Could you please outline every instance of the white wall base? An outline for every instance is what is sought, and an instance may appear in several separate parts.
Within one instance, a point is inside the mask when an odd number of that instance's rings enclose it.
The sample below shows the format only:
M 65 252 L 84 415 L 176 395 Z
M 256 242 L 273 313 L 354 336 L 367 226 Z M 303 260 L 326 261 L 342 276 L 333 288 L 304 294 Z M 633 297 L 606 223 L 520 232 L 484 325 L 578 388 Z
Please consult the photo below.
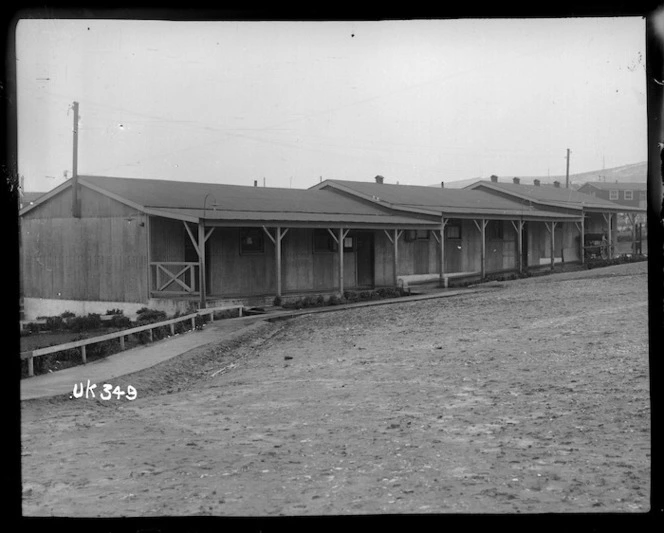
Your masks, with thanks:
M 90 313 L 105 315 L 108 310 L 115 309 L 119 309 L 123 310 L 125 315 L 131 318 L 135 317 L 137 311 L 141 308 L 147 306 L 143 303 L 114 302 L 104 301 L 87 301 L 73 300 L 32 298 L 24 297 L 24 320 L 35 320 L 39 316 L 57 316 L 67 311 L 71 312 L 79 316 L 84 316 Z

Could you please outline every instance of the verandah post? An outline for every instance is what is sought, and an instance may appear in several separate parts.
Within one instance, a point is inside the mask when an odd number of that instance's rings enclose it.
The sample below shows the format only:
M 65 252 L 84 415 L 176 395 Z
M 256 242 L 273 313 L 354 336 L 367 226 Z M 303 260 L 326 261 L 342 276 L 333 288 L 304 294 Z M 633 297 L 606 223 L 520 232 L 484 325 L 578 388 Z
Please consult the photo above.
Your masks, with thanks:
M 447 286 L 447 280 L 445 277 L 445 228 L 449 220 L 441 216 L 440 237 L 440 286 L 446 288 Z

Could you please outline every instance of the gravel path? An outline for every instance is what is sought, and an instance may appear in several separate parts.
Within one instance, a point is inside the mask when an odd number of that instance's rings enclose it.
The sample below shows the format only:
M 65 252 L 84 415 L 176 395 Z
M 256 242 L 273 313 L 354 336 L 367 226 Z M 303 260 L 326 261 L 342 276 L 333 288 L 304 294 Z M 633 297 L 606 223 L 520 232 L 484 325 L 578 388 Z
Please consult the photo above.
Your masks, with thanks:
M 284 322 L 257 324 L 240 339 L 197 350 L 146 371 L 119 380 L 112 385 L 137 387 L 137 400 L 60 399 L 22 403 L 23 508 L 26 516 L 300 515 L 410 513 L 646 512 L 650 505 L 650 428 L 647 320 L 647 263 L 634 264 L 501 283 L 499 288 L 486 293 L 304 316 Z

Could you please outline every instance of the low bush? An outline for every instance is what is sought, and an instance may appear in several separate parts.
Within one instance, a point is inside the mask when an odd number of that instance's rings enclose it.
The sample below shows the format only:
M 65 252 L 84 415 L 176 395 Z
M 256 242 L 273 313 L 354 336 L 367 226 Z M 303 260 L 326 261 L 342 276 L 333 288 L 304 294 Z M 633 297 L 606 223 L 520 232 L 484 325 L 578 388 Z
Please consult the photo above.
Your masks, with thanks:
M 132 321 L 127 317 L 121 314 L 114 314 L 111 319 L 105 322 L 105 325 L 110 328 L 127 329 L 132 327 Z
M 328 305 L 339 305 L 343 303 L 342 299 L 337 295 L 336 294 L 331 296 L 330 297 L 328 300 Z
M 141 308 L 137 313 L 137 317 L 136 324 L 141 325 L 167 320 L 167 316 L 165 312 L 160 310 L 156 310 L 147 308 Z
M 283 301 L 281 296 L 276 296 L 273 301 L 273 305 L 277 307 L 281 306 Z
M 119 309 L 111 309 L 107 310 L 105 314 L 108 316 L 109 315 L 122 315 L 124 314 L 123 310 Z
M 67 329 L 68 329 L 74 332 L 79 332 L 92 330 L 102 328 L 102 323 L 101 318 L 99 314 L 91 313 L 86 316 L 78 316 L 71 319 L 67 322 Z
M 51 317 L 47 317 L 46 320 L 45 329 L 51 331 L 56 331 L 65 329 L 66 325 L 65 320 L 60 316 L 55 316 Z

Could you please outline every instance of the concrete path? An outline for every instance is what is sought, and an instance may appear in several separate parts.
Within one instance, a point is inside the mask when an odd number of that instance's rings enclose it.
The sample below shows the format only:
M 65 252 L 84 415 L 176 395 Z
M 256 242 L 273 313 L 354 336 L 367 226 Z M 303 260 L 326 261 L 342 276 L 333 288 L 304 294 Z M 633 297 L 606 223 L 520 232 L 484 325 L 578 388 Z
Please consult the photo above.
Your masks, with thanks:
M 280 318 L 284 319 L 301 315 L 325 312 L 330 312 L 359 307 L 395 304 L 490 290 L 493 284 L 487 283 L 482 288 L 445 290 L 423 294 L 390 299 L 360 302 L 335 306 L 282 311 L 277 308 L 268 309 L 265 314 L 216 321 L 208 325 L 202 330 L 185 333 L 134 348 L 85 364 L 21 380 L 20 385 L 21 400 L 44 398 L 71 393 L 75 384 L 89 382 L 100 384 L 121 376 L 146 369 L 196 348 L 227 339 L 239 334 L 251 325 L 261 321 Z

